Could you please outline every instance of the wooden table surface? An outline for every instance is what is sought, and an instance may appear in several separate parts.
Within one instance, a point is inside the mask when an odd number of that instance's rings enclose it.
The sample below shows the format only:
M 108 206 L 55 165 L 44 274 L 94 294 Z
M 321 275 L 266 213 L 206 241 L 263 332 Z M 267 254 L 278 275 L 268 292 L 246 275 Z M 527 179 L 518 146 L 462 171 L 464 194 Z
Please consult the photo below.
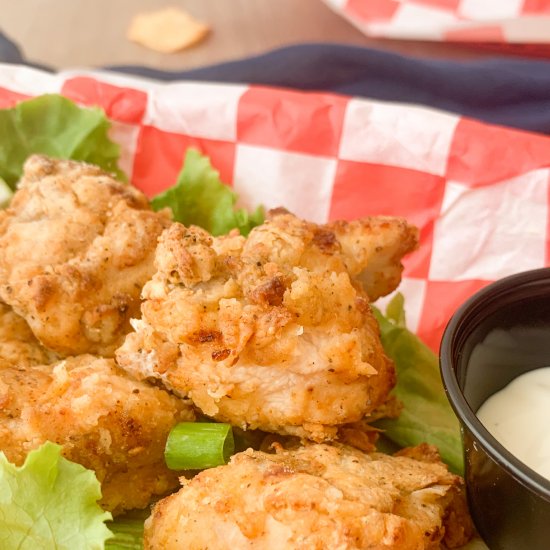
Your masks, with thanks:
M 335 42 L 376 47 L 413 55 L 466 59 L 490 54 L 471 47 L 434 43 L 422 43 L 384 40 L 368 38 L 318 0 L 86 0 L 0 0 L 0 25 L 3 31 L 21 46 L 27 59 L 57 68 L 100 66 L 108 64 L 139 64 L 161 69 L 183 70 L 261 53 L 280 46 L 309 42 Z M 162 8 L 168 5 L 179 6 L 211 26 L 212 32 L 206 40 L 193 48 L 174 54 L 159 54 L 126 40 L 126 31 L 133 16 L 138 13 Z

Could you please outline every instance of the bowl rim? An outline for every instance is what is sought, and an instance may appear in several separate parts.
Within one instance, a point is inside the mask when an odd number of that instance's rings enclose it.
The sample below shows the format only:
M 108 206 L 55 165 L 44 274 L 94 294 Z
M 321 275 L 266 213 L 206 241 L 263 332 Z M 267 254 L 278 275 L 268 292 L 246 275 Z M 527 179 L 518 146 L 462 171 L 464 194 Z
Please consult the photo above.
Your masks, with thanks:
M 489 284 L 474 294 L 457 309 L 447 324 L 442 339 L 439 352 L 440 371 L 445 391 L 452 407 L 459 420 L 462 430 L 465 426 L 473 436 L 476 444 L 480 446 L 489 457 L 525 487 L 550 502 L 550 480 L 534 471 L 510 452 L 488 431 L 467 402 L 460 387 L 451 359 L 452 355 L 451 351 L 456 338 L 457 332 L 466 318 L 482 303 L 494 300 L 519 286 L 545 280 L 550 284 L 550 267 L 546 267 L 523 272 L 505 277 Z

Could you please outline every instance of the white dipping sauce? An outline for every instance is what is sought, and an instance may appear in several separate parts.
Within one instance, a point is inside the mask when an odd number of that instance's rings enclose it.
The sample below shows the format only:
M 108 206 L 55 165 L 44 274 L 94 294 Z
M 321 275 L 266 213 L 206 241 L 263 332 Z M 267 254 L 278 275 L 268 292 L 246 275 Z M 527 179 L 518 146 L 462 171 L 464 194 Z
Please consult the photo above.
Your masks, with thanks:
M 550 366 L 533 370 L 522 375 L 515 379 L 504 388 L 489 398 L 477 412 L 477 416 L 492 435 L 509 451 L 533 470 L 550 480 L 550 431 L 548 423 L 550 416 Z

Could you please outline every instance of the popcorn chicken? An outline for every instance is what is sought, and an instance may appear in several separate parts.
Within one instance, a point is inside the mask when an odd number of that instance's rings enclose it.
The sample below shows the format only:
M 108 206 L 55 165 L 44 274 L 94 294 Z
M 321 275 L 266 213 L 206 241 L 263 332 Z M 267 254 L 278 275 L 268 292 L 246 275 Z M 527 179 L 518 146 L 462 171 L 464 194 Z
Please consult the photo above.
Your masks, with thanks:
M 178 486 L 176 473 L 167 469 L 164 460 L 164 447 L 170 429 L 179 421 L 192 421 L 195 415 L 188 403 L 146 383 L 131 379 L 110 360 L 89 355 L 82 355 L 49 365 L 15 366 L 0 362 L 0 449 L 10 461 L 21 464 L 29 452 L 48 440 L 61 445 L 63 456 L 94 471 L 102 485 L 103 497 L 99 504 L 116 514 L 128 509 L 145 507 L 154 495 L 162 495 Z
M 228 465 L 204 471 L 190 480 L 182 479 L 183 489 L 157 503 L 150 518 L 146 521 L 145 550 L 163 550 L 215 548 L 219 550 L 324 549 L 434 550 L 443 547 L 456 548 L 466 543 L 472 535 L 473 527 L 467 511 L 462 479 L 450 473 L 440 460 L 435 448 L 423 445 L 394 457 L 378 453 L 366 454 L 350 447 L 315 444 L 272 454 L 250 450 L 233 456 Z
M 26 320 L 37 339 L 46 347 L 63 356 L 90 353 L 111 356 L 130 329 L 129 318 L 139 315 L 139 298 L 142 286 L 154 274 L 153 259 L 158 236 L 171 223 L 168 212 L 152 212 L 145 196 L 135 188 L 116 181 L 96 167 L 78 162 L 56 160 L 36 155 L 29 158 L 25 164 L 23 177 L 8 209 L 0 211 L 0 298 Z
M 251 232 L 247 239 L 235 233 L 214 239 L 203 229 L 175 224 L 162 234 L 156 254 L 156 273 L 143 289 L 142 320 L 134 323 L 135 330 L 116 353 L 119 364 L 135 377 L 159 379 L 171 390 L 188 397 L 208 416 L 245 428 L 254 428 L 321 441 L 335 438 L 339 425 L 358 421 L 384 403 L 395 381 L 394 367 L 381 346 L 378 325 L 369 307 L 368 293 L 390 292 L 399 281 L 401 256 L 416 247 L 417 231 L 402 219 L 378 218 L 321 226 L 298 219 L 285 211 L 271 212 L 271 219 Z M 382 273 L 391 273 L 389 281 L 382 283 Z M 367 293 L 360 284 L 359 275 L 367 282 Z

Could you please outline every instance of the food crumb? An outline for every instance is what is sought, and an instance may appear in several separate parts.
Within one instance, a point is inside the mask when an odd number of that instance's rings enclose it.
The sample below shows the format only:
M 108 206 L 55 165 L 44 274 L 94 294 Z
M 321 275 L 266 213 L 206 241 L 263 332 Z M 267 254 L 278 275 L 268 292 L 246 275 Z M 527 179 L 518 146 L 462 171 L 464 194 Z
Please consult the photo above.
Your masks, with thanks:
M 209 26 L 197 20 L 188 13 L 178 8 L 169 7 L 152 12 L 142 13 L 135 15 L 131 22 L 127 32 L 128 39 L 155 51 L 162 53 L 174 53 L 195 45 L 204 39 L 210 30 Z

